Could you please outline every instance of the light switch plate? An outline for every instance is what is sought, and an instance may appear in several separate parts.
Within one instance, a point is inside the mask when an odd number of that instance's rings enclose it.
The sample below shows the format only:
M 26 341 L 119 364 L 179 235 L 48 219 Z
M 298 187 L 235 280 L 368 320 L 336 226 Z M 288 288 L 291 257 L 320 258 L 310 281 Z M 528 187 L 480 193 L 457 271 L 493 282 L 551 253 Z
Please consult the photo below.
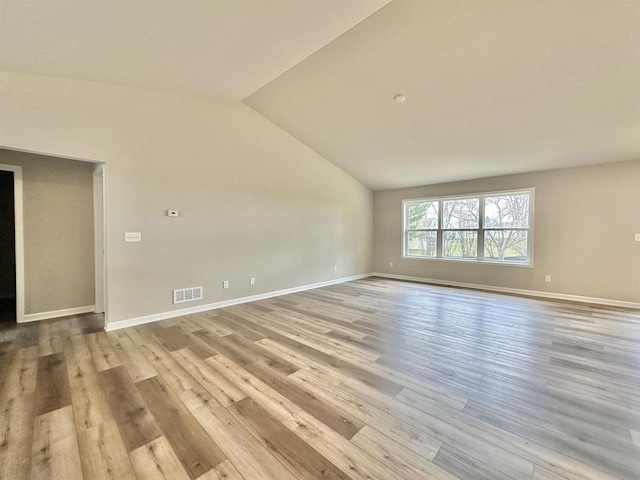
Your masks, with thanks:
M 636 233 L 635 236 L 635 242 L 640 242 L 640 233 Z
M 124 237 L 125 242 L 141 242 L 141 232 L 125 232 Z
M 178 217 L 179 215 L 179 211 L 175 210 L 167 210 L 167 216 L 172 217 Z

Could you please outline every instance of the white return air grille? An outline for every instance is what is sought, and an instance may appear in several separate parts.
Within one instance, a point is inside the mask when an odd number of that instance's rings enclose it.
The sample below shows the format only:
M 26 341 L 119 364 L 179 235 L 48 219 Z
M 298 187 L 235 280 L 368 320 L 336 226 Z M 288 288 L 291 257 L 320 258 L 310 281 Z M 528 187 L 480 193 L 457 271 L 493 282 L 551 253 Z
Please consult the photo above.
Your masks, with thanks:
M 190 288 L 180 289 L 173 291 L 173 302 L 174 304 L 187 302 L 192 301 L 199 300 L 203 298 L 203 287 L 194 287 Z

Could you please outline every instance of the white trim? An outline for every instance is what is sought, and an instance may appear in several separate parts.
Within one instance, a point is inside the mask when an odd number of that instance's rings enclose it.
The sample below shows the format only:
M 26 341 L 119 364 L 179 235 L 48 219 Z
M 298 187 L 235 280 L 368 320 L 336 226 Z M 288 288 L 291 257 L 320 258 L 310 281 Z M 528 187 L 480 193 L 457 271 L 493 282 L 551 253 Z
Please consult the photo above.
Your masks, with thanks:
M 25 315 L 21 323 L 31 322 L 62 317 L 74 315 L 78 315 L 88 313 L 93 313 L 95 309 L 95 305 L 89 305 L 91 306 L 78 307 L 53 311 L 30 314 Z
M 176 310 L 118 321 L 106 324 L 105 330 L 110 331 L 177 317 L 231 306 L 265 299 L 337 284 L 369 277 L 375 274 L 371 273 L 366 273 L 317 283 L 254 295 L 227 300 L 214 303 Z
M 24 264 L 24 241 L 23 208 L 23 190 L 22 167 L 13 165 L 0 164 L 0 170 L 13 172 L 14 184 L 15 238 L 15 256 L 16 278 L 16 319 L 17 323 L 25 322 L 25 287 Z
M 370 276 L 401 280 L 445 286 L 459 287 L 487 291 L 552 299 L 600 305 L 612 306 L 636 309 L 640 309 L 640 303 L 627 301 L 575 295 L 513 288 L 478 284 L 443 280 L 375 272 Z
M 0 149 L 32 154 L 44 156 L 52 157 L 60 159 L 65 159 L 79 161 L 89 163 L 106 163 L 99 159 L 91 160 L 86 158 L 66 155 L 44 151 L 28 149 L 16 147 L 0 144 Z

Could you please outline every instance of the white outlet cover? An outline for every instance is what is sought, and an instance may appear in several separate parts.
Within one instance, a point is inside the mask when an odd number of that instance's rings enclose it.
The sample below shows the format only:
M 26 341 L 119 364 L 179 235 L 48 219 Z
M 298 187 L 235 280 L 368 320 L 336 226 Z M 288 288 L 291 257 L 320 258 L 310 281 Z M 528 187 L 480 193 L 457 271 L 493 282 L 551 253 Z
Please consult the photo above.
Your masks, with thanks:
M 124 241 L 127 242 L 141 242 L 141 232 L 125 232 L 124 235 Z
M 224 289 L 228 289 L 229 287 L 229 281 L 223 281 L 223 287 Z
M 636 233 L 635 236 L 635 242 L 640 242 L 640 233 Z
M 255 277 L 251 277 L 250 280 L 250 285 L 255 285 L 256 281 Z

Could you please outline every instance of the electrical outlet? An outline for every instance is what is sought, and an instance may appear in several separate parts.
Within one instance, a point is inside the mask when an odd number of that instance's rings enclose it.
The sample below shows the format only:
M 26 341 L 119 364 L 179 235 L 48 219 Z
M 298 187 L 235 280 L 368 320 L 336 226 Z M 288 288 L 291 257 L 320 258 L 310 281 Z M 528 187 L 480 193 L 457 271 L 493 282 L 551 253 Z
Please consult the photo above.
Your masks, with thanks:
M 636 233 L 635 236 L 635 242 L 640 242 L 640 233 Z
M 228 289 L 229 287 L 229 282 L 230 281 L 227 280 L 223 281 L 223 287 L 224 289 Z
M 251 277 L 250 280 L 249 284 L 253 286 L 254 284 L 255 286 L 256 281 L 255 277 Z
M 338 270 L 338 266 L 334 266 L 334 272 L 337 272 Z
M 394 266 L 393 262 L 390 262 L 389 265 L 390 268 L 393 268 Z
M 544 280 L 545 280 L 546 283 L 550 283 L 551 281 L 551 275 L 546 275 Z

